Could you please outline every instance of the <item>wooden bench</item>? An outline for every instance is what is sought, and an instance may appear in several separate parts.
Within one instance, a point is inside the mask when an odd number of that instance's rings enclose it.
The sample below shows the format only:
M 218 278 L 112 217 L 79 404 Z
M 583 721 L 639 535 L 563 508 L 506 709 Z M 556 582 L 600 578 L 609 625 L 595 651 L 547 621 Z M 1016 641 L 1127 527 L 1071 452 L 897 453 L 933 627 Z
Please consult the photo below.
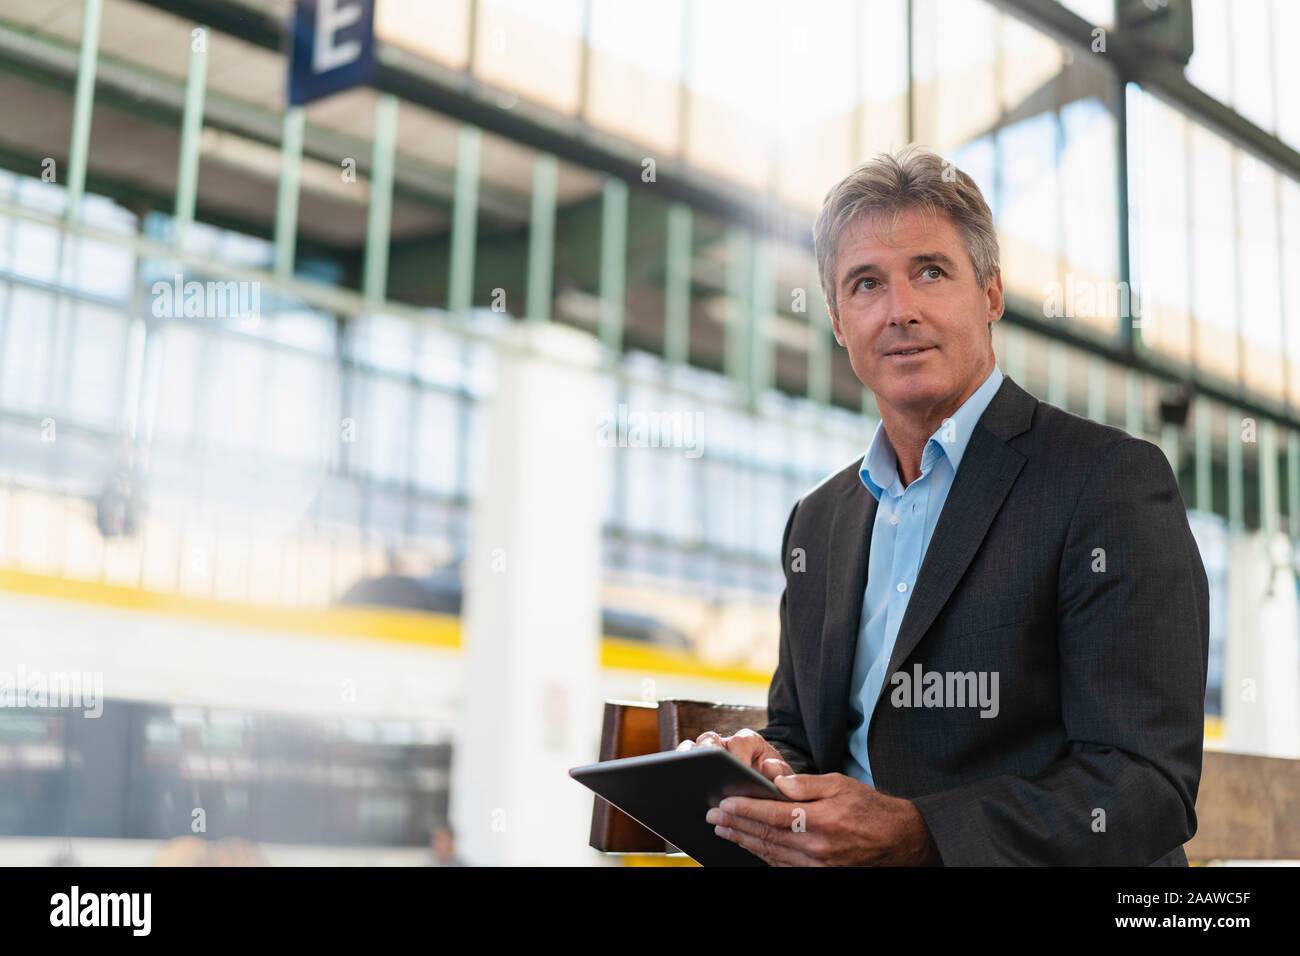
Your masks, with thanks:
M 1300 761 L 1206 749 L 1196 807 L 1198 822 L 1197 834 L 1184 846 L 1190 861 L 1300 859 Z M 599 760 L 605 760 L 675 749 L 682 740 L 695 738 L 708 729 L 726 735 L 745 727 L 761 730 L 767 719 L 766 708 L 741 706 L 675 699 L 656 702 L 610 701 L 605 704 Z M 675 848 L 597 796 L 592 815 L 590 846 L 607 853 L 666 854 Z

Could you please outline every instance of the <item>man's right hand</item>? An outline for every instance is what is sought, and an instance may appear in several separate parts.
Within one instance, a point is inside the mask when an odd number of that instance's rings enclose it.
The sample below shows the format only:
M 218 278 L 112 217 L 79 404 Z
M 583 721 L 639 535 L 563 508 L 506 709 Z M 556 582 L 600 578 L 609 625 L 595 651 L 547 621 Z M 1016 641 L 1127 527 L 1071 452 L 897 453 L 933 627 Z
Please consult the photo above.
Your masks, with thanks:
M 793 774 L 793 770 L 777 750 L 753 729 L 744 728 L 732 735 L 724 737 L 713 731 L 706 731 L 693 741 L 688 739 L 681 742 L 676 749 L 681 752 L 704 746 L 716 746 L 721 747 L 773 781 L 777 776 Z

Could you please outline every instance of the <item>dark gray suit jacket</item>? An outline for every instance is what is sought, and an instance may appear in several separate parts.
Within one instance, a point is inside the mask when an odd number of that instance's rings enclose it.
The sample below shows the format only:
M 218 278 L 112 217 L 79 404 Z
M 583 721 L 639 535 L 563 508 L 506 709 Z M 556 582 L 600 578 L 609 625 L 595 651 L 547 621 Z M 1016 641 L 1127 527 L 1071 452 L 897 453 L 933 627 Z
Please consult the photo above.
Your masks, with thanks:
M 921 566 L 868 728 L 868 753 L 877 790 L 915 801 L 946 864 L 1187 865 L 1182 846 L 1197 830 L 1194 806 L 1201 772 L 1208 636 L 1208 582 L 1172 469 L 1158 446 L 1036 400 L 1006 376 L 970 438 Z M 799 772 L 843 772 L 850 730 L 848 698 L 877 502 L 859 480 L 860 458 L 807 493 L 795 504 L 784 532 L 779 664 L 769 689 L 769 723 L 762 733 Z M 918 663 L 924 671 L 998 673 L 998 716 L 981 718 L 978 707 L 896 707 L 891 677 L 900 670 L 912 676 Z

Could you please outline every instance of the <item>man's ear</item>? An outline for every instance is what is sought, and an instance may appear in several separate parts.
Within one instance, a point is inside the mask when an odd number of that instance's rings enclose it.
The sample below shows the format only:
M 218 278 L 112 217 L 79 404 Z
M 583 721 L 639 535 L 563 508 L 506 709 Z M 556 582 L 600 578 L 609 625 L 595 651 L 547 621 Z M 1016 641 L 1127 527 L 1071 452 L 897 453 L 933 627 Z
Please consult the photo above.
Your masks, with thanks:
M 836 341 L 841 347 L 845 346 L 839 318 L 829 299 L 825 299 L 827 310 L 832 319 L 832 323 L 833 333 Z
M 1002 317 L 1005 305 L 1000 270 L 995 271 L 986 288 L 986 294 L 988 298 L 988 319 L 991 334 L 991 323 L 997 321 Z

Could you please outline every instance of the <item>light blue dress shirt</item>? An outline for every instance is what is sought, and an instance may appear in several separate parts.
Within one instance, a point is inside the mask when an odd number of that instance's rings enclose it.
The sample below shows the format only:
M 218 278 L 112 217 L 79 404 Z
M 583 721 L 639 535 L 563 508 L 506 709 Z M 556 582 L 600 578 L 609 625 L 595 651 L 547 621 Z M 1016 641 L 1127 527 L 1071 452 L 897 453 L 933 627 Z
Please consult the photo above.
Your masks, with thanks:
M 905 488 L 898 472 L 897 457 L 881 422 L 877 427 L 860 470 L 861 480 L 878 502 L 871 539 L 867 581 L 849 695 L 849 741 L 844 773 L 869 784 L 874 784 L 866 747 L 869 719 L 883 684 L 895 641 L 929 542 L 972 432 L 1004 378 L 996 364 L 986 380 L 930 437 L 923 451 L 920 476 Z

